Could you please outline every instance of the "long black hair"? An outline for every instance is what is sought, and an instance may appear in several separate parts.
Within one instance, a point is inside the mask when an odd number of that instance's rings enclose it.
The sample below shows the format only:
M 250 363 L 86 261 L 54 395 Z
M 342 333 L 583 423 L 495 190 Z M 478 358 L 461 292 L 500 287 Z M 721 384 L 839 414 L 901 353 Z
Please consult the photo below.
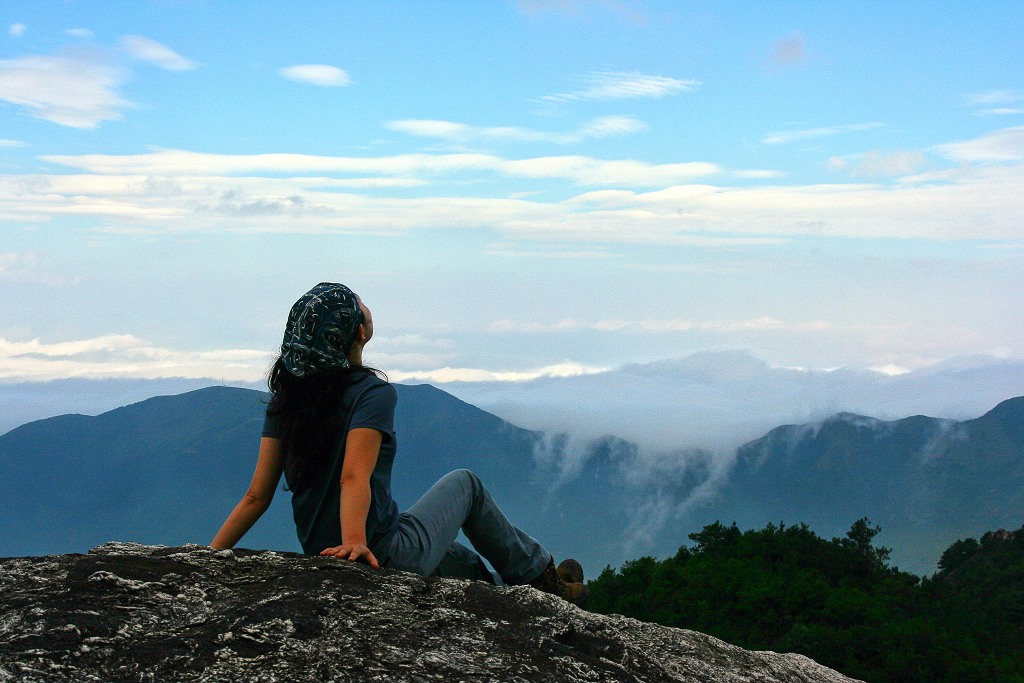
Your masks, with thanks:
M 286 488 L 295 491 L 311 486 L 322 472 L 333 451 L 346 436 L 343 432 L 343 398 L 347 388 L 367 375 L 373 374 L 387 381 L 387 377 L 381 371 L 362 365 L 325 370 L 300 378 L 290 373 L 279 358 L 272 367 L 268 379 L 270 394 L 267 415 L 276 421 L 278 435 L 282 443 Z

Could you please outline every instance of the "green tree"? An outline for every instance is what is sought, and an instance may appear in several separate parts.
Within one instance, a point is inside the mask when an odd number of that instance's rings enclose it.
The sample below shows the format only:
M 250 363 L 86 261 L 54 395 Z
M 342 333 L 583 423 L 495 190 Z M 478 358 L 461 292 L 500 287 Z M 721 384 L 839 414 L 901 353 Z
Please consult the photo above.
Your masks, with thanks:
M 880 529 L 864 517 L 853 523 L 844 538 L 822 539 L 805 525 L 768 524 L 764 529 L 742 531 L 734 524 L 713 523 L 689 537 L 693 545 L 680 547 L 675 556 L 662 560 L 647 557 L 624 564 L 618 571 L 609 567 L 590 583 L 592 609 L 703 631 L 747 648 L 799 652 L 854 677 L 876 682 L 1024 682 L 1024 655 L 1019 643 L 1024 642 L 1024 528 L 1017 532 L 990 532 L 979 541 L 959 540 L 944 553 L 938 574 L 925 580 L 888 566 L 890 549 L 873 545 Z
M 979 543 L 973 538 L 969 538 L 964 540 L 958 540 L 943 552 L 938 562 L 938 567 L 941 572 L 949 572 L 954 570 L 963 564 L 976 554 L 980 547 Z

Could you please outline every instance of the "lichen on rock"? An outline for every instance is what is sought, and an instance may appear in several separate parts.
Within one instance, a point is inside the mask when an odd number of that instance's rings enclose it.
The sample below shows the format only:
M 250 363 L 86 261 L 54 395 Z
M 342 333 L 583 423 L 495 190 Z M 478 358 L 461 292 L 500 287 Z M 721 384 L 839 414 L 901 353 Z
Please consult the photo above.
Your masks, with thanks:
M 397 571 L 371 569 L 341 560 L 268 551 L 218 550 L 196 545 L 169 547 L 110 542 L 86 554 L 0 559 L 0 681 L 379 681 L 383 682 L 474 681 L 672 681 L 730 683 L 848 683 L 853 680 L 799 655 L 747 651 L 701 633 L 586 612 L 527 586 L 495 587 L 480 582 L 424 577 Z

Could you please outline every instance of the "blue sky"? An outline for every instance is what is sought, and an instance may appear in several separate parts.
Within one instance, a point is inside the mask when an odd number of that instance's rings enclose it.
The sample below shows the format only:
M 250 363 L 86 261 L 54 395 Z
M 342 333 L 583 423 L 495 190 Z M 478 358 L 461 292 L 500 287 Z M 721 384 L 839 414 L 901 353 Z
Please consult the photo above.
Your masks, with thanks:
M 599 371 L 709 351 L 744 350 L 776 368 L 873 368 L 888 375 L 935 367 L 964 355 L 1024 360 L 1020 295 L 1024 265 L 1024 3 L 800 2 L 776 3 L 542 2 L 459 3 L 5 2 L 0 11 L 0 381 L 72 377 L 202 377 L 254 381 L 264 373 L 291 302 L 322 279 L 346 282 L 365 298 L 378 324 L 366 357 L 398 380 L 508 380 Z

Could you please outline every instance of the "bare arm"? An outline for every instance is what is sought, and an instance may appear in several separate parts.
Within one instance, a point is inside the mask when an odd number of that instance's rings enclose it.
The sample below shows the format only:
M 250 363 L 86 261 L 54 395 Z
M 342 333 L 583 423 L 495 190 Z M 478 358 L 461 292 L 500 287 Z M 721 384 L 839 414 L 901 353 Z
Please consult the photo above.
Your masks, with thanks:
M 283 459 L 279 439 L 264 436 L 261 440 L 258 461 L 248 490 L 227 518 L 211 543 L 213 548 L 232 548 L 264 513 L 271 503 L 283 470 Z
M 345 456 L 341 476 L 340 521 L 342 534 L 342 545 L 324 549 L 320 554 L 342 557 L 351 561 L 363 560 L 374 568 L 379 568 L 379 563 L 366 544 L 366 521 L 371 500 L 370 477 L 376 464 L 383 436 L 377 429 L 359 427 L 349 431 L 346 438 Z

